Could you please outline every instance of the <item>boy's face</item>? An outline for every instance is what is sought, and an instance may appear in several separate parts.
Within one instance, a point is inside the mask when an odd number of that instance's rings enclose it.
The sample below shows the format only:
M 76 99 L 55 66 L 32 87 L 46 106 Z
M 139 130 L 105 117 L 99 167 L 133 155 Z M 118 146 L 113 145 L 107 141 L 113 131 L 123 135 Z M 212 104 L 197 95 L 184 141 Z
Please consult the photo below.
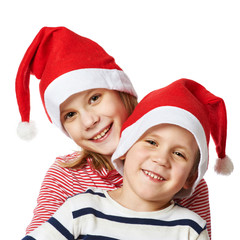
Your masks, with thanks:
M 60 115 L 62 124 L 69 135 L 79 146 L 85 149 L 102 154 L 110 157 L 115 150 L 119 141 L 121 126 L 128 116 L 128 114 L 118 92 L 112 90 L 102 89 L 93 89 L 74 94 L 61 104 L 60 109 Z
M 145 205 L 151 208 L 145 210 L 158 210 L 159 208 L 166 207 L 175 194 L 183 188 L 187 188 L 190 187 L 187 180 L 194 163 L 198 149 L 198 147 L 194 137 L 189 131 L 178 126 L 169 124 L 161 124 L 150 129 L 133 145 L 126 155 L 124 166 L 124 180 L 123 189 L 127 194 L 129 199 L 135 199 L 135 203 L 143 206 Z

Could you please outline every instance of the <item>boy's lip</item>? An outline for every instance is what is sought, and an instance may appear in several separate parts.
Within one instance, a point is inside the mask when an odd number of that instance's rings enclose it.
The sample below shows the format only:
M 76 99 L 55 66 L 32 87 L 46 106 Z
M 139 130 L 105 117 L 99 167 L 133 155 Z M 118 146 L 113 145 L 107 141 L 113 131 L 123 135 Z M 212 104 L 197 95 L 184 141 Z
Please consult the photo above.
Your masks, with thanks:
M 162 176 L 152 171 L 147 170 L 143 169 L 142 168 L 143 173 L 147 176 L 153 180 L 158 182 L 161 181 L 166 181 L 166 179 Z
M 113 124 L 112 122 L 111 124 L 101 130 L 91 138 L 88 140 L 95 141 L 101 141 L 106 138 L 109 134 Z

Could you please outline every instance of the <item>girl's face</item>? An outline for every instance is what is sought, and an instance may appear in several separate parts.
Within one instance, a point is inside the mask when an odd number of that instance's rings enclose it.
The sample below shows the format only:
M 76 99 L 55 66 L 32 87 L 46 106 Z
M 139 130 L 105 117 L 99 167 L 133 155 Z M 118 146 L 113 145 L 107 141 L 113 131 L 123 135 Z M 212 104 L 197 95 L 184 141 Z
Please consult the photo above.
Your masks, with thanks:
M 71 96 L 64 102 L 60 106 L 60 115 L 62 124 L 69 135 L 81 148 L 102 154 L 108 158 L 110 158 L 116 148 L 119 141 L 121 127 L 125 120 L 127 119 L 128 115 L 127 111 L 122 101 L 118 92 L 116 91 L 104 89 L 92 89 L 75 94 Z
M 150 210 L 156 210 L 161 206 L 167 203 L 168 204 L 172 197 L 183 188 L 187 188 L 191 187 L 188 181 L 188 177 L 195 161 L 198 150 L 198 146 L 193 135 L 185 129 L 175 125 L 167 124 L 161 124 L 150 129 L 133 145 L 126 155 L 124 166 L 124 175 L 123 190 L 125 191 L 126 199 L 135 199 L 134 202 L 142 206 L 150 206 Z

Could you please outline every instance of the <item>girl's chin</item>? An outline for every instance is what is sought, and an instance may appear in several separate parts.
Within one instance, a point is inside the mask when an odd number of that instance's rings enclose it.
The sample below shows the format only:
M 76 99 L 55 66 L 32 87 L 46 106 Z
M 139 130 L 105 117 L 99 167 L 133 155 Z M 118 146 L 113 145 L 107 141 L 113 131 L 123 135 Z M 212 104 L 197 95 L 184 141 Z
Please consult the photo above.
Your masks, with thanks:
M 94 150 L 95 148 L 95 152 L 97 152 L 105 156 L 110 156 L 110 158 L 116 149 L 117 145 L 117 141 L 111 140 L 113 141 L 108 141 L 108 142 L 95 147 Z
M 111 146 L 107 146 L 105 147 L 99 147 L 93 148 L 95 147 L 91 148 L 85 149 L 92 152 L 98 153 L 102 155 L 106 158 L 111 158 L 111 157 L 115 150 L 115 147 Z

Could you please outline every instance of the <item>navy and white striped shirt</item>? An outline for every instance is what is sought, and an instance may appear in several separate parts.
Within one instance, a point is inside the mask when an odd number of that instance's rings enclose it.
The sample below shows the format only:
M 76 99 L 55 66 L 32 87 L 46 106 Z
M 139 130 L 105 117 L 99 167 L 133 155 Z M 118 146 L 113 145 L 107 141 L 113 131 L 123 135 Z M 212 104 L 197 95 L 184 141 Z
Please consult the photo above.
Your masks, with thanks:
M 186 239 L 193 240 L 193 239 L 204 240 L 209 239 L 206 228 L 206 222 L 200 216 L 189 210 L 173 203 L 168 207 L 162 210 L 151 212 L 137 212 L 126 208 L 117 203 L 108 195 L 107 191 L 99 189 L 89 189 L 84 193 L 82 193 L 68 199 L 48 221 L 25 237 L 22 240 L 40 240 L 85 239 L 89 240 L 93 239 L 98 240 L 104 239 L 108 240 L 123 239 L 147 239 L 182 240 Z

